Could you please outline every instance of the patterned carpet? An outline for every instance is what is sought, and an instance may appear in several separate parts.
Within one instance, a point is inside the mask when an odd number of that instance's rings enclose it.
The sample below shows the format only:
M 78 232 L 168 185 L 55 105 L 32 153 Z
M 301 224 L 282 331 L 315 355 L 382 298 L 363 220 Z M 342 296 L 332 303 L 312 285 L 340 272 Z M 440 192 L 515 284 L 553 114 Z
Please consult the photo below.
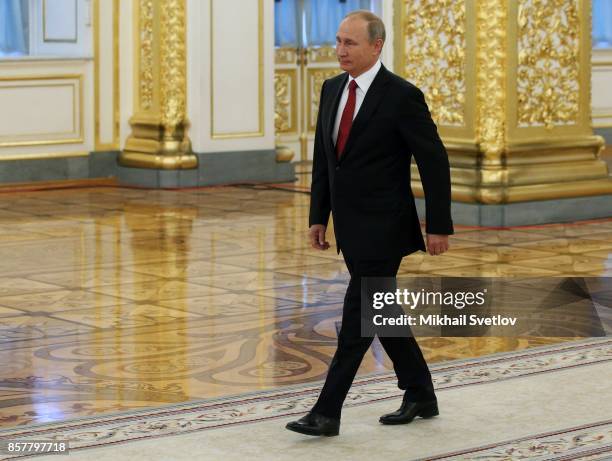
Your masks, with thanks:
M 308 410 L 316 398 L 320 383 L 207 400 L 143 411 L 135 411 L 25 428 L 0 431 L 3 440 L 38 440 L 69 441 L 72 456 L 80 460 L 129 459 L 194 459 L 194 453 L 218 459 L 217 455 L 223 453 L 223 459 L 312 459 L 315 453 L 324 459 L 403 459 L 486 460 L 527 459 L 531 460 L 602 459 L 612 455 L 612 406 L 609 377 L 612 373 L 612 338 L 599 338 L 465 360 L 459 360 L 433 365 L 432 372 L 441 410 L 440 417 L 428 420 L 417 419 L 409 426 L 381 426 L 377 421 L 378 415 L 395 407 L 401 399 L 393 373 L 385 372 L 360 377 L 355 383 L 348 397 L 339 439 L 317 439 L 286 432 L 282 428 L 286 421 Z M 370 441 L 366 446 L 359 442 L 365 436 Z

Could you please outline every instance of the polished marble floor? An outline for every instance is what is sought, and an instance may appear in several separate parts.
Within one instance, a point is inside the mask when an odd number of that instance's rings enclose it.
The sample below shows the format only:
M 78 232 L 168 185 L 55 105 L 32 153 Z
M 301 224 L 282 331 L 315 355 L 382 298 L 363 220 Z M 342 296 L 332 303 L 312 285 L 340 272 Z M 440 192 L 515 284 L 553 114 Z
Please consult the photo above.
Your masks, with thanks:
M 220 187 L 175 191 L 156 191 L 115 187 L 74 188 L 0 193 L 0 427 L 10 427 L 240 393 L 323 379 L 335 347 L 335 322 L 339 320 L 347 276 L 343 263 L 333 250 L 318 253 L 307 245 L 309 165 L 299 165 L 297 184 Z M 399 274 L 494 276 L 537 275 L 612 275 L 612 219 L 509 229 L 484 229 L 458 226 L 447 255 L 431 257 L 421 253 L 404 258 Z M 552 343 L 560 338 L 423 338 L 418 340 L 430 363 Z M 363 362 L 360 374 L 389 369 L 390 364 L 377 341 Z

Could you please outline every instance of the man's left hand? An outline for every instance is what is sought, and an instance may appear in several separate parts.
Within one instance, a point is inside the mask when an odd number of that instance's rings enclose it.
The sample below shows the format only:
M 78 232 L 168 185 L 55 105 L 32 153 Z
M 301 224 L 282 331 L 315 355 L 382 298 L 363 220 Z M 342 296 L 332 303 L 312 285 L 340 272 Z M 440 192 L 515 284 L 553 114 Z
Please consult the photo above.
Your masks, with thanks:
M 427 234 L 426 237 L 427 248 L 427 252 L 431 255 L 441 255 L 449 249 L 449 236 L 447 235 Z

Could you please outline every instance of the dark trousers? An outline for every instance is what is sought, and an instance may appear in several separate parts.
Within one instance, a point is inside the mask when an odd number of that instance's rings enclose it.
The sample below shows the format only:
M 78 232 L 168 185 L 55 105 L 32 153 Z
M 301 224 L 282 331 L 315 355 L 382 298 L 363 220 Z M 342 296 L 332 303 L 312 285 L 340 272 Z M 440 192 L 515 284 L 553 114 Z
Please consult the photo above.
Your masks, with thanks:
M 361 336 L 361 277 L 367 276 L 376 277 L 396 277 L 401 261 L 401 257 L 385 260 L 365 261 L 343 256 L 351 277 L 344 300 L 341 331 L 339 332 L 337 350 L 332 360 L 324 386 L 312 411 L 333 418 L 340 418 L 343 403 L 362 360 L 374 338 Z M 391 360 L 398 379 L 398 387 L 406 392 L 405 397 L 411 401 L 426 401 L 435 399 L 431 376 L 425 360 L 417 343 L 413 337 L 379 337 L 381 344 Z

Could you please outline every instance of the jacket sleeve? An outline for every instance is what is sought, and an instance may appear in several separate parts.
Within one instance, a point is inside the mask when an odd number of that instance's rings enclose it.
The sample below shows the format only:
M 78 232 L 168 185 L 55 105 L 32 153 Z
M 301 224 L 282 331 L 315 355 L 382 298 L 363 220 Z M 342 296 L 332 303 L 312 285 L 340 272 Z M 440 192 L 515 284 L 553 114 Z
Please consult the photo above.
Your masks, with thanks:
M 451 215 L 451 202 L 450 169 L 447 153 L 437 131 L 437 127 L 433 121 L 422 91 L 416 87 L 412 86 L 407 89 L 408 97 L 403 99 L 398 120 L 400 133 L 416 161 L 424 191 L 426 204 L 426 233 L 431 234 L 449 235 L 454 233 Z
M 319 103 L 319 109 L 316 126 L 314 146 L 312 174 L 311 195 L 309 219 L 309 226 L 316 224 L 321 224 L 327 226 L 331 209 L 330 200 L 330 190 L 329 181 L 328 164 L 324 148 L 323 139 L 324 133 L 323 133 L 321 109 L 324 96 L 325 81 L 323 83 Z

